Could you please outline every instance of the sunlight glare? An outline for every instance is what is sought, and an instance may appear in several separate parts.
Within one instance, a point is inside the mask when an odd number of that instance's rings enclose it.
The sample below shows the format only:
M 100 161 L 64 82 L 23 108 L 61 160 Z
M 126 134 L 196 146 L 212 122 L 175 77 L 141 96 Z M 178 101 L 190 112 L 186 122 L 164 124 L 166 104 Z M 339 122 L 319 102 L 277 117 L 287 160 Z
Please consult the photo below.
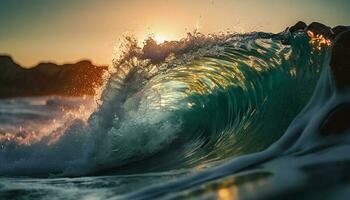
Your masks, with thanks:
M 154 39 L 158 45 L 159 44 L 160 44 L 168 40 L 170 40 L 164 35 L 154 35 Z

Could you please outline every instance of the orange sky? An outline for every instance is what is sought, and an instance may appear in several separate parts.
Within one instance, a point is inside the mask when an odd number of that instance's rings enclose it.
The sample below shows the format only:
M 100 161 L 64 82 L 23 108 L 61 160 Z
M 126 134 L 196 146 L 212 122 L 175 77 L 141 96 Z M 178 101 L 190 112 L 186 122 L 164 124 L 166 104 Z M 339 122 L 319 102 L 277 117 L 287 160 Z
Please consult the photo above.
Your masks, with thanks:
M 194 0 L 190 1 L 180 0 L 169 1 L 161 0 L 153 0 L 141 1 L 131 0 L 125 1 L 121 0 L 117 1 L 79 0 L 74 1 L 66 0 L 55 1 L 39 0 L 26 1 L 14 0 L 1 0 L 0 5 L 0 54 L 11 54 L 20 64 L 30 67 L 41 61 L 51 61 L 59 63 L 72 62 L 85 58 L 91 59 L 95 64 L 108 64 L 112 58 L 112 53 L 118 39 L 125 32 L 133 33 L 137 37 L 142 39 L 152 33 L 157 37 L 165 39 L 177 39 L 185 36 L 186 32 L 192 31 L 197 28 L 202 32 L 209 33 L 229 30 L 234 31 L 255 31 L 260 30 L 270 32 L 280 32 L 287 26 L 294 23 L 298 20 L 309 22 L 317 20 L 331 25 L 342 24 L 349 24 L 350 15 L 346 8 L 350 7 L 349 1 L 345 0 L 262 0 L 241 1 L 237 0 Z

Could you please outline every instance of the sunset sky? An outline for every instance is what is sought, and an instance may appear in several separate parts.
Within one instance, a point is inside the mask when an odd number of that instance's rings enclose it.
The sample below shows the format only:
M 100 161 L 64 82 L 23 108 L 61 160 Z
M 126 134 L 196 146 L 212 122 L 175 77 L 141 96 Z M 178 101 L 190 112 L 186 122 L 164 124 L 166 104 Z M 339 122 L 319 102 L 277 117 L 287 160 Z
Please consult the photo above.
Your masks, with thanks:
M 277 32 L 281 31 L 287 26 L 301 20 L 308 22 L 319 21 L 329 25 L 350 24 L 350 0 L 344 0 L 222 0 L 143 0 L 55 0 L 0 0 L 0 54 L 11 54 L 16 61 L 25 66 L 30 67 L 41 61 L 51 61 L 59 63 L 72 62 L 85 58 L 91 59 L 95 64 L 108 64 L 112 57 L 113 48 L 122 34 L 127 32 L 132 33 L 141 40 L 152 33 L 157 37 L 165 39 L 177 39 L 184 37 L 186 33 L 198 28 L 200 32 L 209 33 L 229 30 L 234 31 L 256 31 Z

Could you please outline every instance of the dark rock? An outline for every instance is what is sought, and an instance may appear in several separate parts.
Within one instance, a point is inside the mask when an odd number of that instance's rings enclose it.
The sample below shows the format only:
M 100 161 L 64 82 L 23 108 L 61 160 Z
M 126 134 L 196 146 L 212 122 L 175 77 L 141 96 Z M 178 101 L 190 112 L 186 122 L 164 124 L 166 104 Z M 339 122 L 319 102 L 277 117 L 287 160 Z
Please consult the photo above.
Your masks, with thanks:
M 18 78 L 22 78 L 18 76 L 25 70 L 23 68 L 13 61 L 13 60 L 10 56 L 4 55 L 0 55 L 0 84 L 1 82 L 4 84 L 10 81 L 14 81 Z
M 304 29 L 308 26 L 307 25 L 305 22 L 301 21 L 297 22 L 296 24 L 289 28 L 289 30 L 292 34 L 293 33 L 300 30 L 306 30 Z
M 330 27 L 327 26 L 318 22 L 312 22 L 307 28 L 307 30 L 312 32 L 317 35 L 322 35 L 326 38 L 330 39 L 333 38 L 333 34 L 334 35 Z
M 335 37 L 344 32 L 348 30 L 350 30 L 350 28 L 346 26 L 337 26 L 335 27 L 334 27 L 330 30 L 332 30 L 334 34 L 334 38 Z
M 95 66 L 90 61 L 86 60 L 71 64 L 58 65 L 53 63 L 41 63 L 32 68 L 24 68 L 14 62 L 10 56 L 0 56 L 0 97 L 28 96 L 47 95 L 68 95 L 72 96 L 89 95 L 94 95 L 95 91 L 95 87 L 103 84 L 103 75 L 107 68 L 106 66 Z
M 61 68 L 57 65 L 53 63 L 41 63 L 37 65 L 34 69 L 39 72 L 43 74 L 44 75 L 50 75 L 48 76 L 54 75 L 58 73 L 59 73 L 60 69 Z
M 336 84 L 338 88 L 342 88 L 346 86 L 350 86 L 350 31 L 346 31 L 342 33 L 335 39 L 331 56 L 330 64 L 334 77 Z
M 350 129 L 350 125 L 349 121 L 350 117 L 350 104 L 341 104 L 331 111 L 328 115 L 325 120 L 320 127 L 320 134 L 323 135 L 336 135 L 344 133 L 345 131 Z
M 6 55 L 0 55 L 0 63 L 4 64 L 5 65 L 14 64 L 14 62 L 12 58 L 10 56 Z

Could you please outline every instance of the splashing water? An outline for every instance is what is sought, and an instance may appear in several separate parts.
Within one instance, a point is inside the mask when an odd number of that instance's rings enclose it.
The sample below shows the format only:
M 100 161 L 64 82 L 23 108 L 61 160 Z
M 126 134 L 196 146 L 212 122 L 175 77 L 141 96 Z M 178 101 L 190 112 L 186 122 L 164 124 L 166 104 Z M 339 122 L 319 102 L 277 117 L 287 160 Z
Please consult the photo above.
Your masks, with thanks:
M 7 131 L 0 135 L 0 175 L 7 176 L 52 177 L 48 179 L 24 179 L 16 183 L 17 179 L 6 179 L 0 186 L 0 191 L 11 191 L 24 182 L 30 182 L 39 185 L 27 190 L 37 190 L 45 186 L 43 198 L 56 194 L 58 190 L 64 198 L 99 198 L 103 199 L 111 197 L 137 199 L 161 197 L 166 198 L 212 198 L 231 199 L 240 193 L 241 197 L 254 198 L 252 193 L 239 191 L 250 182 L 258 194 L 261 189 L 275 191 L 275 186 L 263 187 L 267 184 L 283 182 L 283 170 L 288 168 L 295 177 L 281 186 L 288 189 L 291 185 L 299 187 L 295 182 L 300 181 L 303 174 L 296 169 L 301 167 L 296 162 L 302 163 L 307 174 L 310 167 L 320 161 L 318 155 L 313 154 L 314 150 L 324 146 L 305 132 L 317 132 L 310 121 L 314 120 L 313 115 L 326 100 L 335 88 L 326 81 L 331 77 L 328 65 L 330 41 L 310 33 L 297 32 L 293 34 L 287 33 L 275 34 L 261 33 L 205 35 L 199 33 L 189 34 L 186 39 L 158 44 L 152 39 L 146 40 L 143 48 L 138 47 L 136 39 L 126 36 L 121 55 L 116 59 L 105 84 L 99 95 L 99 104 L 96 108 L 91 99 L 78 109 L 76 103 L 72 112 L 61 111 L 65 113 L 79 113 L 79 115 L 66 117 L 60 121 L 54 113 L 50 118 L 58 120 L 58 125 L 53 125 L 42 133 L 15 133 Z M 156 186 L 123 196 L 117 196 L 159 182 L 168 182 L 162 186 Z M 69 191 L 59 183 L 69 183 L 78 191 Z M 32 115 L 41 115 L 41 111 L 33 107 Z M 336 159 L 344 159 L 340 154 L 329 154 Z M 94 193 L 87 189 L 92 185 L 97 189 Z M 48 105 L 47 101 L 38 108 L 45 109 Z M 32 123 L 23 129 L 35 129 Z M 244 169 L 248 169 L 236 175 L 232 178 L 233 172 L 239 172 Z M 17 117 L 26 113 L 13 113 Z M 314 91 L 313 99 L 307 103 Z M 62 104 L 67 104 L 68 100 L 64 99 Z M 71 180 L 63 177 L 77 177 Z M 315 88 L 319 79 L 319 86 Z

